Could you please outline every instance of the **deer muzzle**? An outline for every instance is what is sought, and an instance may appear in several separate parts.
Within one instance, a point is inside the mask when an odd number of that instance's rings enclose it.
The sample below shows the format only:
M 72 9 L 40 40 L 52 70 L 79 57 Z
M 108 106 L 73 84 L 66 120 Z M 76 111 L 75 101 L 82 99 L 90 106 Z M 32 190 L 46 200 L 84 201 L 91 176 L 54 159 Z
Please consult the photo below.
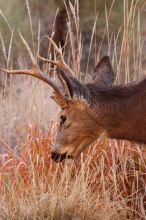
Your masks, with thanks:
M 59 152 L 52 151 L 51 154 L 51 159 L 58 163 L 61 162 L 66 159 L 66 155 L 68 155 L 66 153 L 62 154 L 57 153 Z

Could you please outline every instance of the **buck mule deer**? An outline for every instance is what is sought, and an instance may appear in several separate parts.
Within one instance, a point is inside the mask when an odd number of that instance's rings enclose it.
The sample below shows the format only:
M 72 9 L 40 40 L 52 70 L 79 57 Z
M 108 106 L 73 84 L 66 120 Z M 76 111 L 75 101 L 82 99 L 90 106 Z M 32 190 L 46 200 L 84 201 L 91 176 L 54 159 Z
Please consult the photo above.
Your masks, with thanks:
M 50 63 L 58 67 L 56 73 L 60 83 L 53 81 L 51 77 L 44 73 L 39 67 L 36 60 L 24 38 L 21 36 L 23 43 L 27 50 L 32 63 L 32 69 L 28 70 L 11 70 L 1 69 L 5 72 L 11 74 L 22 74 L 31 75 L 49 84 L 53 88 L 54 92 L 53 98 L 57 104 L 61 106 L 60 119 L 60 123 L 56 139 L 56 143 L 51 155 L 52 159 L 57 162 L 61 162 L 66 158 L 77 158 L 83 150 L 99 137 L 103 132 L 110 138 L 121 139 L 143 143 L 146 143 L 146 78 L 138 82 L 131 83 L 126 85 L 115 86 L 113 85 L 115 76 L 108 56 L 103 57 L 101 61 L 96 65 L 92 82 L 85 85 L 79 82 L 74 73 L 64 61 L 61 49 L 49 38 L 48 39 L 54 47 L 56 51 L 58 59 L 57 61 L 50 60 L 40 57 L 45 62 Z

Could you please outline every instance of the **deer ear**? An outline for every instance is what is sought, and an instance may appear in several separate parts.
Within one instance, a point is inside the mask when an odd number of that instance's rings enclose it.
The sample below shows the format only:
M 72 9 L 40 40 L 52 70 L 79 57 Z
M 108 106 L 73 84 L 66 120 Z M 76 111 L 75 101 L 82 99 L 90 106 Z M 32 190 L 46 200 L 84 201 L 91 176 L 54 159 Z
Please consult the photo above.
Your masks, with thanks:
M 64 91 L 68 100 L 73 101 L 84 101 L 88 103 L 89 103 L 90 99 L 90 92 L 88 88 L 84 85 L 79 82 L 77 78 L 71 75 L 64 70 L 60 68 L 57 69 L 58 77 L 64 81 L 65 85 L 64 87 L 66 91 Z
M 111 59 L 107 56 L 104 56 L 95 67 L 94 72 L 93 79 L 93 83 L 94 83 L 100 87 L 106 88 L 104 87 L 109 87 L 113 86 L 114 81 L 115 77 L 112 66 L 110 60 Z

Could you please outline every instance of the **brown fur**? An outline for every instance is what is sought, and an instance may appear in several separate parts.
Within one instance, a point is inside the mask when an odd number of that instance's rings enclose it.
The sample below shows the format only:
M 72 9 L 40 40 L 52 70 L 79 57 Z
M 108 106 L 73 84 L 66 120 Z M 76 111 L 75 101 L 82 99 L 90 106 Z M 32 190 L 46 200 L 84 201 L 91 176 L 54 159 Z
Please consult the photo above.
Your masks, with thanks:
M 99 89 L 97 86 L 89 85 L 90 91 L 91 91 L 94 102 L 92 109 L 93 110 L 95 119 L 97 123 L 106 133 L 110 138 L 123 139 L 142 143 L 146 143 L 146 78 L 145 78 L 139 82 L 128 84 L 124 86 L 116 86 L 112 88 L 103 89 Z
M 104 57 L 98 64 L 95 69 L 94 76 L 94 82 L 90 84 L 84 85 L 80 84 L 76 79 L 72 80 L 72 77 L 67 77 L 67 82 L 72 90 L 70 94 L 73 94 L 72 101 L 69 102 L 67 107 L 60 112 L 62 116 L 66 117 L 66 121 L 59 126 L 58 133 L 56 140 L 56 146 L 53 152 L 57 152 L 58 155 L 64 155 L 64 158 L 70 156 L 68 157 L 76 158 L 80 153 L 103 133 L 107 135 L 110 139 L 111 138 L 126 140 L 142 143 L 146 143 L 146 78 L 138 82 L 129 83 L 128 85 L 113 86 L 114 74 L 108 57 Z M 59 157 L 55 159 L 58 163 L 61 161 Z M 78 96 L 77 100 L 73 97 Z M 54 158 L 54 154 L 52 158 Z

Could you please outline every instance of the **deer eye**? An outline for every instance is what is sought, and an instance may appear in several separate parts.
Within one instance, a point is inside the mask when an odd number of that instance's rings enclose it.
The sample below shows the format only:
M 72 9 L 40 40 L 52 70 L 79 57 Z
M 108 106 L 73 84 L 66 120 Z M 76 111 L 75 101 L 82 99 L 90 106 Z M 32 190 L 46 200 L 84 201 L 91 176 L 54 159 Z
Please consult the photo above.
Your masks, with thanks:
M 60 116 L 60 123 L 61 125 L 65 123 L 66 119 L 66 116 Z

